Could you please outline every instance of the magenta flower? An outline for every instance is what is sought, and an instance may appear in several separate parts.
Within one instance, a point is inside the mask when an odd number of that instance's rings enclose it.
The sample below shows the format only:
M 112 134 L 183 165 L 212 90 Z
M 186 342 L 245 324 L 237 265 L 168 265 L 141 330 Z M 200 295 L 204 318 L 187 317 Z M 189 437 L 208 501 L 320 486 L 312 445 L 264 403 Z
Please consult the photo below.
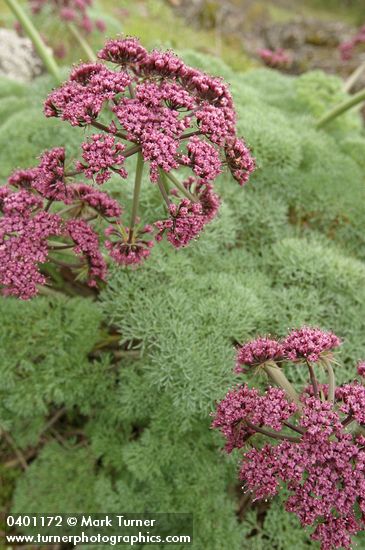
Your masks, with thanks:
M 351 40 L 341 43 L 339 47 L 340 54 L 343 61 L 347 61 L 351 59 L 354 53 L 354 50 L 359 46 L 365 44 L 365 25 L 363 25 Z
M 52 236 L 58 236 L 61 232 L 61 220 L 57 215 L 44 212 L 37 212 L 31 209 L 31 205 L 37 206 L 31 197 L 27 197 L 28 191 L 21 191 L 15 194 L 20 196 L 15 197 L 8 195 L 13 205 L 9 208 L 5 199 L 4 217 L 0 219 L 0 284 L 3 288 L 4 294 L 16 296 L 26 301 L 37 293 L 37 285 L 44 285 L 46 281 L 45 276 L 39 272 L 38 264 L 47 261 L 48 252 L 47 239 Z M 13 208 L 17 202 L 17 211 Z
M 84 257 L 86 261 L 89 273 L 88 282 L 90 286 L 96 286 L 98 280 L 105 280 L 107 268 L 103 257 L 99 249 L 99 237 L 86 221 L 82 219 L 72 219 L 66 222 L 65 227 L 67 233 L 74 243 L 74 251 L 76 254 Z
M 140 230 L 132 232 L 127 228 L 112 226 L 106 229 L 105 233 L 108 238 L 106 241 L 105 245 L 109 252 L 111 258 L 117 263 L 121 265 L 138 265 L 149 256 L 154 243 L 153 241 L 145 238 L 145 236 L 153 231 L 152 226 L 147 225 Z
M 365 387 L 357 381 L 336 387 L 332 368 L 328 368 L 329 384 L 319 384 L 312 365 L 308 362 L 308 373 L 311 384 L 298 392 L 285 376 L 285 363 L 303 357 L 315 362 L 339 344 L 339 339 L 333 334 L 305 327 L 291 332 L 282 345 L 276 340 L 261 338 L 248 343 L 239 350 L 237 358 L 238 370 L 243 365 L 251 366 L 269 361 L 270 367 L 266 374 L 280 387 L 270 388 L 263 395 L 256 389 L 241 385 L 230 391 L 221 402 L 217 404 L 212 427 L 220 429 L 226 440 L 225 450 L 230 453 L 235 449 L 244 449 L 240 475 L 244 490 L 251 492 L 254 499 L 265 499 L 274 497 L 284 486 L 289 494 L 285 506 L 286 510 L 296 514 L 303 527 L 312 526 L 312 539 L 320 541 L 322 550 L 332 550 L 336 548 L 351 548 L 352 536 L 365 529 L 365 438 L 359 429 L 365 424 Z M 257 437 L 250 448 L 247 441 Z M 280 368 L 274 363 L 278 358 L 281 362 Z M 326 355 L 327 367 L 332 358 Z
M 254 171 L 256 167 L 254 159 L 252 158 L 249 150 L 242 139 L 234 138 L 227 140 L 225 147 L 225 154 L 228 166 L 234 178 L 240 185 L 244 185 L 248 181 L 250 174 Z
M 317 361 L 325 354 L 330 352 L 341 344 L 340 340 L 337 336 L 330 332 L 326 332 L 319 329 L 307 327 L 300 328 L 302 329 L 292 331 L 283 342 L 283 352 L 286 357 L 292 361 L 304 359 L 313 362 Z
M 281 48 L 277 48 L 276 50 L 266 49 L 262 49 L 258 50 L 258 54 L 262 61 L 268 66 L 272 68 L 277 68 L 279 69 L 286 68 L 291 65 L 292 61 L 291 57 L 285 50 Z
M 220 203 L 219 197 L 214 193 L 212 185 L 204 185 L 201 181 L 197 183 L 193 177 L 187 180 L 184 184 L 189 193 L 196 193 L 192 197 L 197 197 L 199 202 L 194 202 L 186 198 L 183 199 L 177 204 L 171 202 L 169 205 L 169 218 L 155 223 L 155 226 L 158 230 L 155 240 L 160 241 L 165 234 L 168 241 L 176 248 L 184 247 L 193 239 L 197 238 L 204 226 L 216 216 Z M 177 190 L 173 189 L 172 192 Z
M 255 168 L 255 162 L 243 140 L 236 134 L 236 116 L 230 91 L 222 79 L 210 76 L 187 65 L 171 51 L 146 51 L 135 38 L 109 40 L 98 55 L 103 62 L 81 64 L 73 69 L 67 82 L 52 92 L 45 101 L 44 112 L 47 117 L 58 117 L 74 126 L 96 128 L 98 132 L 87 135 L 72 169 L 67 168 L 64 148 L 57 148 L 44 152 L 37 167 L 16 171 L 0 194 L 0 201 L 3 217 L 3 242 L 8 241 L 8 260 L 4 261 L 2 284 L 5 292 L 11 292 L 22 297 L 30 297 L 36 294 L 38 286 L 46 283 L 43 264 L 49 261 L 76 271 L 79 277 L 87 276 L 90 286 L 106 278 L 106 262 L 102 252 L 104 246 L 113 261 L 125 266 L 139 264 L 149 256 L 153 245 L 164 237 L 177 249 L 198 238 L 204 228 L 218 213 L 220 200 L 214 189 L 215 180 L 227 167 L 242 186 Z M 127 180 L 126 159 L 135 155 L 137 162 L 134 180 L 133 199 L 130 217 L 112 197 L 79 180 L 83 176 L 101 186 L 113 176 Z M 50 241 L 51 233 L 39 234 L 38 243 L 43 253 L 35 257 L 33 242 L 28 261 L 24 251 L 28 242 L 23 243 L 27 229 L 41 213 L 60 217 L 55 240 Z M 149 179 L 158 191 L 166 214 L 142 223 L 138 214 L 140 197 L 144 190 L 143 173 L 146 163 L 149 169 Z M 86 11 L 91 2 L 84 0 L 51 2 L 52 9 L 57 4 L 64 19 L 88 26 Z M 16 274 L 27 268 L 31 291 L 18 288 L 8 277 L 11 250 L 23 238 Z M 73 264 L 58 256 L 62 250 L 62 255 L 74 254 L 79 262 Z M 33 7 L 36 12 L 44 7 L 44 1 L 34 2 Z M 101 227 L 101 237 L 95 232 L 94 221 Z M 131 221 L 125 225 L 124 214 Z M 26 267 L 32 265 L 32 272 Z
M 99 58 L 114 65 L 110 68 L 100 63 L 81 64 L 73 70 L 68 81 L 50 94 L 45 103 L 46 117 L 59 117 L 75 126 L 95 126 L 99 131 L 83 143 L 82 160 L 77 161 L 76 168 L 98 184 L 102 184 L 115 174 L 127 179 L 128 175 L 125 169 L 125 159 L 134 155 L 148 165 L 151 182 L 158 187 L 166 209 L 166 219 L 148 222 L 157 230 L 156 240 L 160 240 L 165 235 L 168 241 L 177 248 L 185 246 L 199 235 L 206 224 L 215 217 L 219 206 L 219 197 L 214 193 L 213 185 L 216 179 L 227 167 L 242 186 L 255 168 L 255 162 L 243 140 L 238 138 L 236 132 L 236 118 L 232 98 L 227 85 L 221 80 L 189 67 L 171 51 L 148 51 L 134 38 L 109 40 L 99 54 Z M 139 245 L 135 239 L 139 229 L 135 226 L 142 179 L 143 166 L 136 174 L 133 213 L 130 228 L 124 228 L 121 240 L 112 230 L 113 239 L 108 246 L 121 263 L 135 263 L 149 256 L 151 245 L 146 245 L 144 235 Z M 112 114 L 112 121 L 104 124 L 104 112 L 107 108 Z M 184 180 L 179 182 L 177 176 L 179 169 L 184 170 Z M 185 175 L 186 170 L 191 170 L 191 177 Z
M 98 280 L 106 280 L 106 263 L 102 254 L 100 238 L 91 226 L 93 219 L 99 222 L 104 219 L 109 223 L 119 224 L 122 210 L 119 204 L 106 193 L 87 185 L 74 182 L 72 174 L 68 174 L 65 169 L 65 152 L 63 148 L 56 148 L 42 153 L 38 167 L 25 170 L 18 170 L 11 175 L 6 186 L 0 187 L 0 262 L 0 284 L 4 294 L 13 295 L 26 300 L 36 295 L 40 287 L 48 282 L 42 267 L 44 263 L 53 262 L 64 267 L 77 268 L 81 272 L 86 271 L 89 286 L 95 286 Z M 58 256 L 61 254 L 73 254 L 81 258 L 81 263 L 75 265 Z
M 278 388 L 269 388 L 264 396 L 260 396 L 256 389 L 251 389 L 244 385 L 236 388 L 228 392 L 225 398 L 218 404 L 212 425 L 213 428 L 219 428 L 222 433 L 225 437 L 227 442 L 225 448 L 227 452 L 231 452 L 235 448 L 241 448 L 247 439 L 256 433 L 258 426 L 261 430 L 263 426 L 272 427 L 275 431 L 280 431 L 282 427 L 283 422 L 290 418 L 296 410 L 296 405 L 288 402 L 284 391 Z
M 240 373 L 246 371 L 242 368 L 243 366 L 250 367 L 258 366 L 270 361 L 281 360 L 283 353 L 282 345 L 276 340 L 265 337 L 261 337 L 249 342 L 238 349 L 236 360 L 236 367 L 235 372 Z
M 122 213 L 122 209 L 119 203 L 115 200 L 111 198 L 108 194 L 88 185 L 82 184 L 76 184 L 72 186 L 72 194 L 74 201 L 79 202 L 80 206 L 79 213 L 86 206 L 88 206 L 95 210 L 96 212 L 105 218 L 119 218 Z
M 82 170 L 84 174 L 87 178 L 91 179 L 95 176 L 96 183 L 101 184 L 105 183 L 112 175 L 112 170 L 123 178 L 127 178 L 128 174 L 123 166 L 125 159 L 122 153 L 125 147 L 122 143 L 116 141 L 113 136 L 102 134 L 93 134 L 88 142 L 83 143 L 82 147 L 83 151 L 82 157 L 86 163 L 78 162 L 76 165 L 77 169 Z

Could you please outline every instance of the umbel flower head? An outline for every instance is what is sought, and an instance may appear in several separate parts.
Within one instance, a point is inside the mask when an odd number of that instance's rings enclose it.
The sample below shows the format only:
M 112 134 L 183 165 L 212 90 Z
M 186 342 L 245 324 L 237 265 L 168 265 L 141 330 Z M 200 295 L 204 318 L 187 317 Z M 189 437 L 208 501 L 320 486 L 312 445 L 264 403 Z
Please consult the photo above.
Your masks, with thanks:
M 212 427 L 220 429 L 226 440 L 225 450 L 230 453 L 235 449 L 243 449 L 243 457 L 240 469 L 240 476 L 244 490 L 250 492 L 254 499 L 267 499 L 274 496 L 285 486 L 289 494 L 285 506 L 287 511 L 297 515 L 303 527 L 312 526 L 312 539 L 320 541 L 322 550 L 331 550 L 337 548 L 351 548 L 352 536 L 365 528 L 365 438 L 361 432 L 365 421 L 365 386 L 358 380 L 336 387 L 333 369 L 333 357 L 327 354 L 339 345 L 339 339 L 332 333 L 306 327 L 290 333 L 283 341 L 265 338 L 260 338 L 244 345 L 238 352 L 237 365 L 256 366 L 260 361 L 264 370 L 278 387 L 269 387 L 264 394 L 246 384 L 237 386 L 228 392 L 225 398 L 217 405 Z M 284 372 L 291 362 L 298 366 L 298 357 L 308 359 L 301 368 L 308 368 L 309 384 L 299 391 L 292 386 Z M 319 383 L 315 370 L 317 363 L 327 366 L 328 384 Z M 359 364 L 358 373 L 363 376 L 363 362 Z M 251 446 L 246 443 L 254 438 L 255 442 Z M 280 365 L 274 363 L 279 357 Z M 327 360 L 323 364 L 323 353 Z
M 128 257 L 126 264 L 139 263 L 149 255 L 148 236 L 159 241 L 164 237 L 176 248 L 184 247 L 193 239 L 197 238 L 206 224 L 216 216 L 220 201 L 214 190 L 214 181 L 227 168 L 239 185 L 244 185 L 255 168 L 255 163 L 246 144 L 236 133 L 236 116 L 231 95 L 224 81 L 188 66 L 171 51 L 148 51 L 134 38 L 109 40 L 98 55 L 102 62 L 82 64 L 72 70 L 69 80 L 50 94 L 45 103 L 44 112 L 47 117 L 58 117 L 74 126 L 97 128 L 98 132 L 90 135 L 82 145 L 81 157 L 76 164 L 77 172 L 101 186 L 114 174 L 123 179 L 129 178 L 125 163 L 126 158 L 136 156 L 137 161 L 131 222 L 126 231 L 111 230 L 112 242 L 108 246 L 114 258 Z M 157 187 L 165 207 L 165 217 L 136 226 L 139 197 L 143 191 L 142 176 L 145 163 L 148 167 L 150 183 Z M 147 225 L 152 227 L 151 231 L 140 230 Z
M 100 238 L 93 227 L 94 223 L 106 223 L 112 226 L 121 224 L 122 210 L 118 202 L 105 193 L 89 185 L 73 181 L 73 177 L 65 171 L 65 150 L 60 147 L 42 153 L 38 167 L 25 170 L 18 170 L 11 175 L 7 185 L 0 187 L 0 285 L 4 294 L 17 296 L 22 299 L 29 299 L 37 293 L 40 286 L 46 284 L 47 280 L 41 265 L 48 263 L 75 268 L 81 276 L 84 272 L 90 286 L 95 286 L 98 281 L 105 279 L 107 268 L 101 249 Z M 78 264 L 70 263 L 70 255 L 78 258 Z
M 126 266 L 139 264 L 148 257 L 154 244 L 164 238 L 177 249 L 188 245 L 218 213 L 220 200 L 214 189 L 214 181 L 227 168 L 240 185 L 245 184 L 256 165 L 245 142 L 236 135 L 236 117 L 230 92 L 224 81 L 189 67 L 171 51 L 146 51 L 136 38 L 110 40 L 98 54 L 102 62 L 82 64 L 73 69 L 67 82 L 50 94 L 45 103 L 44 111 L 47 117 L 58 117 L 72 125 L 98 129 L 86 136 L 72 170 L 67 172 L 64 148 L 55 148 L 42 154 L 38 167 L 27 170 L 18 170 L 10 178 L 7 186 L 1 188 L 3 209 L 1 244 L 2 261 L 0 282 L 5 292 L 24 298 L 32 297 L 46 280 L 39 268 L 48 261 L 66 262 L 53 257 L 61 250 L 74 253 L 82 260 L 74 266 L 82 273 L 88 272 L 89 284 L 94 285 L 106 277 L 106 265 L 100 246 L 101 241 L 112 260 Z M 129 180 L 126 159 L 134 156 L 136 161 L 131 212 L 127 213 L 128 225 L 121 216 L 121 208 L 115 200 L 97 188 L 113 177 Z M 144 187 L 143 174 L 145 164 L 149 169 L 149 185 L 155 185 L 164 206 L 165 215 L 151 220 L 142 221 L 138 214 L 140 197 Z M 41 216 L 54 221 L 52 227 L 33 227 Z M 95 220 L 109 223 L 98 236 L 93 225 Z M 64 240 L 50 246 L 50 237 Z M 91 180 L 89 186 L 82 178 Z

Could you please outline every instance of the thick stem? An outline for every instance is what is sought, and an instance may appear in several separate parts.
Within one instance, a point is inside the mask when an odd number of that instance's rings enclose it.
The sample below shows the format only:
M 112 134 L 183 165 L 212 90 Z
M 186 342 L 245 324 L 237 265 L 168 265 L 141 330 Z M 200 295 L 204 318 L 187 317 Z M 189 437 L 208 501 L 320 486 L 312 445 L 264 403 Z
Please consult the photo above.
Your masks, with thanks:
M 317 128 L 321 128 L 325 125 L 339 116 L 343 113 L 355 106 L 365 101 L 365 89 L 363 89 L 335 107 L 324 115 L 317 123 L 316 126 Z
M 246 425 L 251 429 L 257 432 L 272 438 L 274 439 L 291 441 L 294 442 L 300 442 L 301 439 L 297 437 L 289 436 L 274 432 L 265 429 L 255 425 L 248 421 L 246 421 Z
M 142 155 L 139 151 L 137 158 L 136 172 L 135 179 L 133 199 L 131 219 L 130 225 L 129 236 L 128 240 L 130 244 L 132 242 L 135 228 L 138 211 L 139 200 L 143 174 L 144 160 Z
M 71 33 L 77 41 L 84 52 L 90 61 L 94 62 L 98 59 L 94 52 L 90 46 L 72 22 L 67 22 L 67 26 Z
M 197 198 L 192 195 L 176 177 L 170 172 L 165 172 L 166 175 L 170 180 L 182 194 L 183 194 L 193 202 L 197 202 Z
M 61 83 L 62 81 L 58 65 L 55 61 L 52 53 L 48 47 L 44 43 L 40 35 L 23 9 L 19 4 L 17 0 L 6 0 L 7 4 L 18 20 L 25 32 L 32 42 L 39 56 L 42 60 L 48 72 L 52 75 L 58 83 Z
M 307 365 L 309 370 L 311 383 L 313 388 L 314 396 L 316 398 L 320 397 L 319 396 L 318 386 L 317 381 L 315 376 L 313 367 L 309 361 L 306 361 Z
M 280 368 L 274 362 L 270 362 L 264 364 L 264 369 L 269 378 L 277 385 L 283 389 L 287 394 L 290 399 L 295 402 L 298 407 L 301 408 L 301 405 L 299 397 L 295 389 L 286 377 Z
M 358 66 L 348 78 L 345 82 L 344 85 L 343 90 L 346 92 L 350 92 L 352 88 L 365 71 L 365 61 Z

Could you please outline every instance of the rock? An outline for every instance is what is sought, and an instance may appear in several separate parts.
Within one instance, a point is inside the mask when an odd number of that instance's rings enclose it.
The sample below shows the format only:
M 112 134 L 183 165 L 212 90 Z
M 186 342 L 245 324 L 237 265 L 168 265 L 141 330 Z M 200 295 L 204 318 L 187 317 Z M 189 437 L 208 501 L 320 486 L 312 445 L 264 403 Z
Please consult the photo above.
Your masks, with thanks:
M 34 50 L 32 43 L 28 38 L 21 37 L 13 30 L 0 28 L 0 75 L 6 76 L 15 80 L 23 82 L 28 82 L 32 80 L 37 76 L 42 73 L 43 68 L 42 63 Z

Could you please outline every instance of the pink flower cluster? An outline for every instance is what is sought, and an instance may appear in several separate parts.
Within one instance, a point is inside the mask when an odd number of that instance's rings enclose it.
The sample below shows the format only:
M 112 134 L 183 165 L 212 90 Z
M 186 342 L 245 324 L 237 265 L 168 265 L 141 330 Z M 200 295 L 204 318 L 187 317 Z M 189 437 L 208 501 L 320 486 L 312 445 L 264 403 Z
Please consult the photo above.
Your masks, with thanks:
M 284 391 L 279 388 L 271 387 L 262 395 L 255 389 L 251 389 L 246 385 L 239 386 L 229 392 L 223 400 L 218 404 L 212 427 L 219 428 L 225 437 L 227 442 L 225 448 L 227 452 L 231 452 L 235 448 L 241 448 L 249 437 L 255 434 L 257 427 L 267 426 L 272 428 L 279 433 L 283 426 L 283 422 L 290 418 L 296 411 L 297 408 L 295 404 L 289 402 Z
M 90 140 L 82 144 L 83 153 L 82 156 L 85 162 L 76 162 L 77 169 L 81 170 L 87 178 L 91 179 L 95 178 L 96 183 L 101 184 L 105 183 L 110 178 L 112 174 L 111 170 L 118 174 L 123 178 L 127 178 L 128 174 L 123 166 L 125 159 L 122 153 L 125 147 L 122 143 L 116 141 L 113 136 L 102 134 L 93 134 Z
M 176 249 L 187 245 L 190 241 L 198 236 L 205 225 L 214 218 L 218 210 L 220 203 L 219 197 L 214 193 L 211 185 L 204 185 L 200 183 L 196 191 L 199 202 L 193 202 L 186 198 L 182 199 L 178 204 L 171 203 L 169 207 L 169 213 L 170 217 L 165 220 L 156 222 L 155 225 L 158 231 L 156 236 L 156 240 L 160 241 L 165 233 L 168 240 Z M 191 191 L 193 178 L 185 181 L 185 187 Z
M 351 40 L 341 43 L 339 47 L 341 57 L 343 61 L 347 61 L 351 59 L 353 55 L 354 51 L 357 46 L 365 44 L 365 25 L 359 29 L 359 30 Z
M 100 249 L 99 237 L 91 225 L 93 220 L 105 219 L 110 224 L 120 223 L 121 209 L 120 204 L 105 193 L 85 184 L 72 182 L 65 170 L 65 150 L 59 147 L 42 153 L 38 167 L 27 170 L 18 170 L 11 175 L 7 185 L 0 188 L 0 275 L 0 284 L 5 294 L 17 296 L 22 299 L 29 299 L 38 292 L 38 286 L 46 284 L 47 280 L 41 264 L 54 261 L 58 266 L 60 261 L 59 254 L 63 253 L 61 265 L 74 267 L 66 261 L 64 255 L 71 252 L 82 258 L 79 267 L 88 271 L 88 284 L 95 287 L 97 280 L 104 280 L 106 275 L 106 264 Z
M 319 329 L 308 327 L 304 327 L 300 329 L 292 331 L 283 342 L 283 352 L 285 357 L 293 361 L 304 359 L 313 362 L 318 361 L 326 352 L 330 352 L 341 344 L 340 339 L 334 334 L 330 332 L 326 332 Z
M 262 49 L 258 50 L 258 54 L 262 61 L 268 66 L 272 68 L 276 68 L 280 69 L 289 67 L 292 62 L 292 58 L 285 50 L 281 48 L 277 48 L 276 50 L 266 49 Z
M 232 98 L 227 85 L 220 78 L 212 77 L 188 66 L 171 51 L 146 51 L 136 38 L 109 40 L 98 55 L 100 59 L 111 64 L 111 68 L 102 63 L 83 64 L 73 69 L 68 81 L 50 94 L 45 103 L 45 116 L 58 117 L 75 126 L 95 126 L 99 131 L 82 144 L 82 159 L 76 163 L 76 169 L 98 184 L 102 184 L 115 174 L 124 179 L 128 178 L 124 160 L 136 154 L 148 165 L 151 182 L 157 186 L 166 209 L 166 219 L 153 221 L 152 225 L 157 231 L 157 242 L 165 235 L 168 241 L 177 248 L 184 246 L 199 235 L 205 225 L 218 213 L 219 199 L 214 190 L 214 181 L 227 167 L 240 185 L 244 185 L 255 168 L 255 163 L 245 142 L 236 135 L 236 118 Z M 128 263 L 138 263 L 148 256 L 152 244 L 146 244 L 144 229 L 138 245 L 138 227 L 128 227 L 123 235 L 117 229 L 110 230 L 109 235 L 113 235 L 113 243 L 108 245 L 114 256 L 120 258 L 119 251 L 128 249 Z M 178 170 L 184 174 L 181 182 L 177 177 Z M 117 234 L 121 238 L 117 244 Z M 134 251 L 131 255 L 131 243 Z M 191 176 L 185 174 L 190 170 Z
M 331 550 L 337 548 L 351 548 L 352 536 L 365 529 L 365 439 L 359 427 L 365 425 L 365 386 L 357 380 L 335 388 L 335 401 L 328 400 L 329 388 L 334 381 L 331 375 L 329 385 L 319 384 L 308 366 L 311 383 L 317 385 L 317 393 L 313 396 L 313 386 L 304 386 L 295 403 L 287 390 L 289 382 L 283 383 L 284 368 L 276 381 L 281 388 L 270 387 L 263 395 L 256 389 L 243 384 L 229 391 L 223 400 L 217 404 L 212 427 L 220 429 L 226 440 L 225 450 L 230 453 L 234 449 L 245 449 L 240 470 L 240 478 L 244 485 L 244 490 L 252 493 L 254 499 L 265 499 L 275 496 L 285 485 L 289 493 L 285 506 L 288 511 L 296 514 L 303 527 L 312 526 L 312 539 L 320 541 L 322 550 Z M 300 357 L 320 360 L 322 354 L 339 345 L 339 339 L 333 334 L 305 327 L 291 333 L 282 343 L 268 338 L 260 338 L 243 346 L 238 353 L 238 365 L 255 365 L 279 359 L 296 360 Z M 248 440 L 258 435 L 268 442 L 260 445 L 260 439 L 252 446 L 244 447 Z M 363 375 L 363 363 L 359 363 L 358 374 Z
M 270 361 L 281 360 L 283 353 L 281 343 L 273 339 L 265 337 L 261 337 L 249 342 L 238 349 L 236 360 L 236 367 L 235 371 L 238 373 L 245 372 L 243 366 L 251 367 L 258 366 Z
M 95 23 L 91 20 L 88 14 L 88 9 L 93 5 L 93 0 L 29 0 L 30 7 L 33 13 L 37 14 L 41 12 L 46 8 L 51 9 L 52 14 L 56 15 L 63 21 L 75 23 L 80 29 L 86 33 L 90 33 L 94 28 L 103 33 L 106 29 L 104 21 L 96 19 Z
M 55 148 L 43 153 L 36 168 L 16 171 L 9 179 L 8 186 L 2 188 L 3 220 L 2 241 L 7 248 L 8 260 L 2 263 L 3 274 L 0 282 L 7 291 L 25 299 L 36 294 L 37 285 L 45 283 L 44 274 L 40 272 L 41 265 L 58 254 L 74 253 L 82 261 L 75 267 L 87 268 L 90 286 L 105 278 L 106 266 L 92 222 L 96 219 L 110 222 L 104 233 L 104 245 L 111 259 L 122 265 L 137 265 L 148 257 L 154 244 L 164 237 L 176 248 L 183 247 L 198 237 L 205 226 L 217 215 L 221 200 L 214 190 L 214 181 L 227 167 L 240 185 L 246 183 L 256 164 L 243 140 L 236 136 L 236 117 L 230 92 L 223 80 L 189 67 L 171 51 L 148 51 L 134 38 L 110 40 L 98 54 L 102 62 L 82 64 L 73 69 L 67 82 L 51 93 L 45 101 L 44 112 L 47 117 L 58 117 L 74 126 L 97 128 L 97 133 L 90 133 L 82 144 L 79 158 L 75 161 L 73 169 L 67 172 L 64 148 Z M 137 160 L 134 182 L 133 200 L 129 226 L 122 221 L 120 205 L 105 193 L 79 180 L 82 176 L 102 186 L 113 176 L 128 179 L 126 160 L 135 155 Z M 60 210 L 62 214 L 55 236 L 63 242 L 50 245 L 51 233 L 32 231 L 42 253 L 38 257 L 25 254 L 27 244 L 20 248 L 20 236 L 28 233 L 23 219 L 37 220 L 40 213 L 58 217 Z M 159 192 L 166 214 L 146 224 L 141 222 L 139 215 L 140 195 L 144 188 L 143 169 L 148 164 L 150 180 Z M 54 2 L 58 7 L 70 8 L 75 4 L 83 12 L 90 2 Z M 33 273 L 28 275 L 28 287 L 18 274 L 32 264 Z M 22 219 L 23 229 L 13 229 L 15 217 Z M 45 2 L 33 2 L 34 11 L 39 11 Z M 18 259 L 10 269 L 10 255 Z M 177 178 L 180 170 L 183 179 Z M 13 252 L 19 246 L 20 252 Z
M 330 353 L 341 343 L 339 338 L 331 332 L 327 332 L 317 328 L 309 327 L 304 327 L 292 330 L 285 339 L 279 340 L 266 337 L 260 337 L 249 342 L 240 347 L 237 352 L 236 363 L 236 373 L 245 372 L 243 366 L 250 367 L 259 366 L 271 361 L 279 361 L 283 360 L 316 362 Z

